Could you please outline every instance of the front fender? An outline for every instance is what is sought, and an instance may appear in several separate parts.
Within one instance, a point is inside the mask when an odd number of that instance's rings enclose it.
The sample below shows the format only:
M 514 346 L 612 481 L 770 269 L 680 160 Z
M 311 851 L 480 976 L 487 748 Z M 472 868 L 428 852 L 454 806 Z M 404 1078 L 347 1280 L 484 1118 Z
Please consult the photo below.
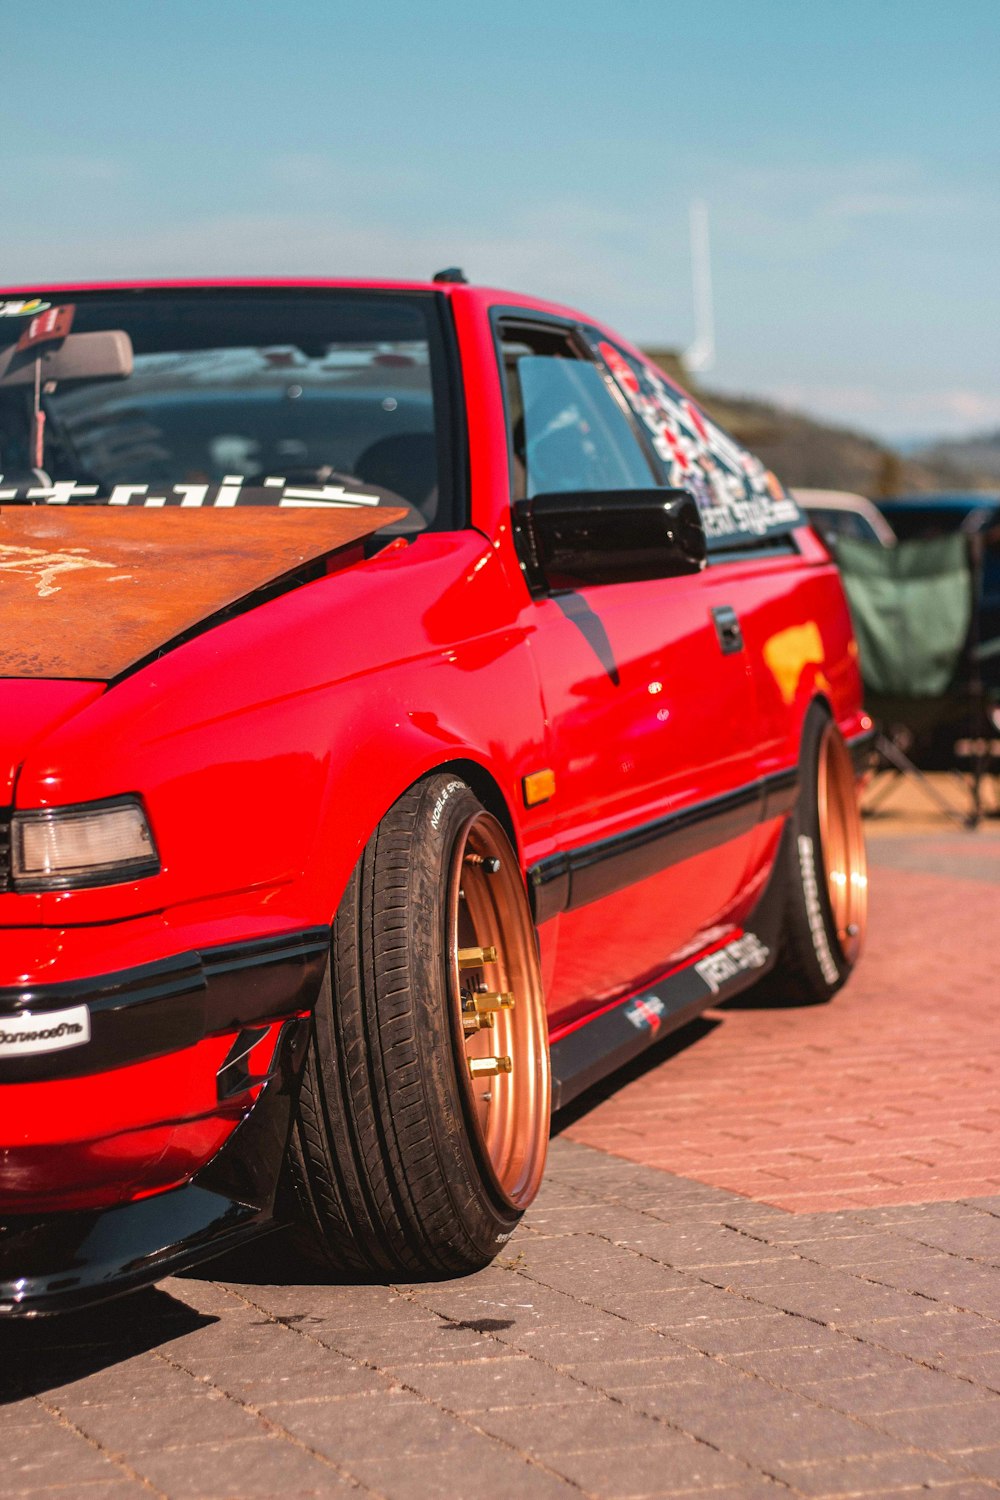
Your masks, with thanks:
M 244 894 L 304 925 L 329 920 L 360 849 L 385 810 L 417 778 L 446 761 L 469 759 L 494 778 L 510 808 L 518 807 L 520 778 L 544 763 L 544 725 L 536 675 L 502 568 L 484 538 L 466 533 L 442 537 L 303 588 L 205 634 L 116 686 L 48 738 L 20 770 L 18 806 L 60 805 L 138 791 L 146 803 L 162 860 L 162 874 L 127 884 L 34 897 L 0 897 L 0 924 L 24 922 L 23 902 L 33 900 L 32 921 L 54 926 L 111 921 L 224 898 L 237 910 Z

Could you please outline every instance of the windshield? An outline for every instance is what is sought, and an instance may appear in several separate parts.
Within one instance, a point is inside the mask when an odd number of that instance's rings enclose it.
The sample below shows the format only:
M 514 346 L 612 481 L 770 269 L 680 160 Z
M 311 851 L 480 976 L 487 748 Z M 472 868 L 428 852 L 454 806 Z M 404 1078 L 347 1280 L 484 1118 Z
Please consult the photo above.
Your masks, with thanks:
M 22 303 L 0 301 L 0 502 L 173 506 L 216 505 L 327 506 L 405 504 L 411 511 L 402 531 L 452 525 L 443 341 L 435 298 L 427 295 L 255 289 L 54 294 Z

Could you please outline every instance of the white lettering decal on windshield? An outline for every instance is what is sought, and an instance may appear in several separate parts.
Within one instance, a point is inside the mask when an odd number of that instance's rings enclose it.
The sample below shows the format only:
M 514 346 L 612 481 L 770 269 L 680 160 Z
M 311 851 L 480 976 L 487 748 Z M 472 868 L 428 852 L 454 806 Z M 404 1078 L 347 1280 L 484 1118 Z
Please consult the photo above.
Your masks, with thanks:
M 73 500 L 96 496 L 99 488 L 95 485 L 82 485 L 72 481 L 59 481 L 47 487 L 38 487 L 28 488 L 27 499 L 43 500 L 46 504 L 68 504 Z
M 114 485 L 106 501 L 108 505 L 158 508 L 170 505 L 185 508 L 224 508 L 253 503 L 251 496 L 267 490 L 265 505 L 285 508 L 378 506 L 384 500 L 381 494 L 348 489 L 346 485 L 337 483 L 312 486 L 289 485 L 284 478 L 265 478 L 261 485 L 247 485 L 241 476 L 226 476 L 220 484 L 180 483 L 171 486 L 169 494 L 150 494 L 150 485 L 130 483 Z M 0 488 L 0 502 L 39 501 L 46 504 L 63 504 L 92 499 L 98 495 L 98 486 L 81 484 L 71 480 L 43 486 Z
M 279 502 L 280 506 L 319 506 L 333 504 L 344 504 L 378 506 L 379 496 L 348 491 L 343 485 L 325 485 L 317 488 L 298 488 L 286 487 Z

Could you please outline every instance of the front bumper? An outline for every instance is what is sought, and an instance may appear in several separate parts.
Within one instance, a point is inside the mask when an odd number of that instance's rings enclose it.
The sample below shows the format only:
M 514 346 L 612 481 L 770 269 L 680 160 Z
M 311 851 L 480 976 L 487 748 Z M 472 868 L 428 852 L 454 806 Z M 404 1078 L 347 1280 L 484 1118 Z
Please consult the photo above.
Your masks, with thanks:
M 305 929 L 191 952 L 94 978 L 0 988 L 0 1024 L 11 1036 L 28 1012 L 34 1025 L 48 1014 L 87 1011 L 90 1039 L 86 1044 L 34 1055 L 0 1055 L 0 1314 L 47 1312 L 93 1302 L 162 1276 L 259 1231 L 270 1223 L 315 1001 L 329 950 L 329 928 Z

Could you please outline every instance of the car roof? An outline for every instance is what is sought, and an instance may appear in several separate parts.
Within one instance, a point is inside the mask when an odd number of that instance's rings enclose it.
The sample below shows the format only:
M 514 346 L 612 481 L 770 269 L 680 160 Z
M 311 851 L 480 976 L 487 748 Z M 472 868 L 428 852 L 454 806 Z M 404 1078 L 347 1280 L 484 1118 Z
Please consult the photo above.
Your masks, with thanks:
M 490 305 L 515 306 L 588 323 L 601 324 L 599 320 L 576 309 L 509 289 L 475 285 L 464 282 L 378 278 L 249 277 L 196 277 L 192 278 L 141 278 L 104 281 L 39 281 L 34 284 L 0 287 L 0 299 L 37 296 L 41 291 L 46 295 L 70 295 L 80 293 L 147 290 L 153 291 L 186 290 L 335 290 L 442 294 L 450 298 L 474 300 Z

